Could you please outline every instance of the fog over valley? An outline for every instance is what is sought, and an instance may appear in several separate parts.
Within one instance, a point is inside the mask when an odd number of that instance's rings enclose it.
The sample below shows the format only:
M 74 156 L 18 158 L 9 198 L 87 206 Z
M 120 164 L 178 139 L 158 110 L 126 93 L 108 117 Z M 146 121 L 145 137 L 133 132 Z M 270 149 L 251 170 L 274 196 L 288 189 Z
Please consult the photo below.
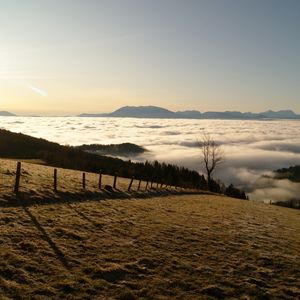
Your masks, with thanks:
M 92 118 L 66 117 L 0 117 L 0 127 L 13 131 L 47 139 L 64 145 L 101 144 L 116 144 L 128 142 L 145 147 L 148 151 L 140 155 L 130 158 L 134 160 L 156 160 L 181 165 L 202 172 L 203 168 L 201 164 L 201 154 L 197 144 L 204 133 L 210 134 L 218 143 L 222 144 L 226 157 L 225 161 L 213 175 L 215 179 L 219 179 L 227 184 L 232 183 L 245 190 L 252 200 L 277 201 L 300 197 L 300 184 L 284 179 L 280 180 L 274 179 L 272 171 L 281 168 L 300 164 L 300 138 L 299 134 L 300 120 L 190 120 L 170 119 Z

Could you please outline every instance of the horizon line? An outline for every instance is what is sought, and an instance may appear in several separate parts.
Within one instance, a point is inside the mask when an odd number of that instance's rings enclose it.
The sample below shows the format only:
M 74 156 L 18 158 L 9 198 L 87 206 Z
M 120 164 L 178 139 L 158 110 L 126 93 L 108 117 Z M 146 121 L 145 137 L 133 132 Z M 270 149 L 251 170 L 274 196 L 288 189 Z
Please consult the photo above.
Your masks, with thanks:
M 94 111 L 93 112 L 89 111 L 79 112 L 81 111 L 75 112 L 51 112 L 51 110 L 48 112 L 25 112 L 19 111 L 21 112 L 15 112 L 12 110 L 7 109 L 1 110 L 0 108 L 0 112 L 4 112 L 16 115 L 22 117 L 22 116 L 27 117 L 75 117 L 84 114 L 91 115 L 106 114 L 110 114 L 122 108 L 128 107 L 135 108 L 143 108 L 150 107 L 163 109 L 168 111 L 172 113 L 189 112 L 198 112 L 202 114 L 208 113 L 212 112 L 217 113 L 235 112 L 243 114 L 248 114 L 246 113 L 255 114 L 262 114 L 268 112 L 276 112 L 274 113 L 285 111 L 290 111 L 296 115 L 300 116 L 300 114 L 292 109 L 288 108 L 285 108 L 277 110 L 271 109 L 269 108 L 265 110 L 256 112 L 252 111 L 228 110 L 211 110 L 201 111 L 197 109 L 172 110 L 168 108 L 163 107 L 154 105 L 124 105 L 126 106 L 121 106 L 111 111 L 104 112 Z

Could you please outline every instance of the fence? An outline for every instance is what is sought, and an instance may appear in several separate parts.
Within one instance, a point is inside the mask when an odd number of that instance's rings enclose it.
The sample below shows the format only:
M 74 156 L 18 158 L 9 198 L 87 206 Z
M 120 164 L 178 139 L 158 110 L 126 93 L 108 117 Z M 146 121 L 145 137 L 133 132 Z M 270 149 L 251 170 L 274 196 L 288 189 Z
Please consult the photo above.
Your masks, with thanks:
M 0 192 L 7 194 L 13 192 L 16 196 L 23 192 L 34 193 L 40 195 L 61 192 L 75 193 L 96 192 L 103 190 L 128 192 L 137 191 L 144 191 L 154 189 L 158 190 L 173 189 L 178 188 L 161 182 L 155 182 L 150 180 L 144 181 L 136 177 L 128 178 L 119 177 L 117 173 L 113 176 L 105 174 L 100 170 L 98 174 L 65 169 L 59 169 L 51 167 L 23 162 L 15 162 L 7 160 L 1 160 L 1 165 L 0 174 L 2 175 L 0 181 Z

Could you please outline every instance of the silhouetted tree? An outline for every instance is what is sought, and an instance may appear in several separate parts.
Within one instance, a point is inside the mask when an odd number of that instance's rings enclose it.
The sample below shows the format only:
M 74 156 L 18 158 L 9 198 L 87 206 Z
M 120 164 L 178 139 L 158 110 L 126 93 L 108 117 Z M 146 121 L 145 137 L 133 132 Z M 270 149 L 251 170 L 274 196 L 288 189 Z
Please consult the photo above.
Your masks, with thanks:
M 217 144 L 213 138 L 208 134 L 204 134 L 201 141 L 198 142 L 202 154 L 201 161 L 204 164 L 207 177 L 208 188 L 211 188 L 212 182 L 212 175 L 218 165 L 219 165 L 223 162 L 225 158 L 223 149 L 222 149 L 221 145 Z
M 248 199 L 244 191 L 240 190 L 237 188 L 232 185 L 234 184 L 230 184 L 226 189 L 225 194 L 228 196 L 236 198 L 241 199 L 247 200 Z

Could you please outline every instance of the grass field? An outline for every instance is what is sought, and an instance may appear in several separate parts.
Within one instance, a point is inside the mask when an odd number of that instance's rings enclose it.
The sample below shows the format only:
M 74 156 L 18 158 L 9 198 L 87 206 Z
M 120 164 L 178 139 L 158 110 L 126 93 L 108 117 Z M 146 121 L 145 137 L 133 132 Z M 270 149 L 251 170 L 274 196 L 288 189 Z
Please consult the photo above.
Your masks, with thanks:
M 106 199 L 102 197 L 81 201 L 77 198 L 69 197 L 68 201 L 31 205 L 22 198 L 16 206 L 0 206 L 0 299 L 186 299 L 300 299 L 300 211 L 253 202 L 212 195 L 166 195 L 154 197 L 138 198 L 133 194 L 121 199 Z M 42 198 L 45 192 L 47 200 L 51 198 L 51 182 L 44 167 L 24 164 L 24 175 L 29 174 L 27 183 L 23 177 L 22 188 L 29 195 Z M 14 177 L 8 173 L 2 179 L 1 191 L 0 198 L 4 198 L 3 203 L 9 204 L 11 190 L 8 179 Z M 74 188 L 77 174 L 80 183 L 80 173 L 65 170 L 69 184 L 68 189 Z M 15 162 L 2 161 L 1 167 L 2 175 L 10 166 L 15 167 Z M 38 188 L 32 183 L 37 181 L 40 175 L 40 184 Z M 120 183 L 122 188 L 122 180 L 126 189 L 128 180 L 122 179 Z M 92 186 L 92 179 L 88 185 Z
M 18 197 L 13 193 L 16 174 L 16 167 L 17 161 L 0 159 L 0 206 L 11 205 L 16 199 L 23 203 L 40 203 L 70 200 L 79 200 L 95 198 L 99 199 L 114 198 L 126 198 L 134 196 L 139 197 L 143 197 L 163 194 L 165 189 L 160 187 L 157 183 L 153 183 L 153 189 L 150 189 L 150 181 L 146 190 L 147 182 L 142 181 L 140 185 L 140 190 L 138 190 L 139 180 L 134 180 L 129 194 L 128 189 L 131 179 L 118 177 L 116 187 L 113 191 L 104 189 L 105 185 L 113 186 L 114 180 L 114 176 L 102 175 L 101 189 L 99 189 L 99 174 L 85 172 L 86 180 L 86 189 L 83 189 L 82 180 L 82 176 L 83 172 L 66 169 L 58 168 L 57 192 L 54 192 L 54 174 L 54 167 L 45 166 L 42 161 L 22 161 L 22 172 Z M 168 190 L 179 194 L 182 190 L 168 187 Z
M 300 295 L 300 262 L 299 258 L 300 242 L 300 218 L 299 211 L 210 195 L 185 195 L 146 199 L 96 200 L 83 202 L 4 208 L 0 209 L 0 289 L 2 297 L 43 299 L 48 298 L 91 299 L 221 299 L 225 298 L 256 299 L 297 299 Z

